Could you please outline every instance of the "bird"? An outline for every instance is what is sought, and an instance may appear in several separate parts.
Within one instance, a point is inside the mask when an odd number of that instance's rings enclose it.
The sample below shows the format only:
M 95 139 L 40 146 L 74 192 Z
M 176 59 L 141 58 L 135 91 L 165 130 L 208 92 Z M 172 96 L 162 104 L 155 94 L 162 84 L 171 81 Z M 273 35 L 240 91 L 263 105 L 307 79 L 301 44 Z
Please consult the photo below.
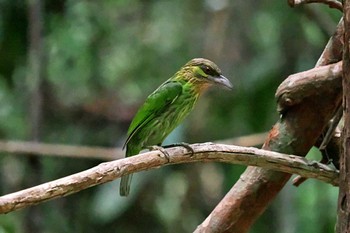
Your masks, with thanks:
M 162 84 L 152 93 L 147 97 L 144 103 L 138 110 L 130 124 L 127 134 L 127 138 L 122 149 L 126 149 L 126 157 L 132 156 L 137 154 L 142 150 L 154 146 L 160 146 L 164 140 L 184 119 L 192 110 L 200 95 L 211 86 L 216 85 L 232 89 L 233 85 L 227 78 L 223 76 L 221 71 L 215 63 L 207 59 L 201 58 L 194 58 L 187 63 L 169 79 Z M 129 196 L 132 174 L 122 176 L 120 184 L 120 196 Z

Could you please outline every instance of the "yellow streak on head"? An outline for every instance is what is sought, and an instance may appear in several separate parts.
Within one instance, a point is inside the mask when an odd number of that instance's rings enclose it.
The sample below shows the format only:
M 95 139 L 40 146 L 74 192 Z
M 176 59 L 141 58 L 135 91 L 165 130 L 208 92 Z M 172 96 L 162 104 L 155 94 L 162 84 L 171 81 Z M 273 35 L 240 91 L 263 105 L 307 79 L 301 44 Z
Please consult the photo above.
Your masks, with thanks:
M 193 91 L 199 94 L 200 93 L 204 92 L 207 88 L 211 86 L 213 83 L 207 78 L 208 76 L 201 67 L 205 66 L 209 67 L 214 70 L 219 74 L 221 73 L 220 69 L 218 68 L 216 64 L 209 60 L 201 58 L 196 58 L 191 60 L 187 63 L 175 74 L 174 79 L 184 83 L 186 85 L 190 86 Z
M 192 66 L 191 69 L 191 75 L 189 75 L 190 77 L 188 81 L 193 84 L 193 86 L 196 92 L 201 93 L 202 93 L 209 88 L 208 87 L 212 86 L 212 84 L 208 78 L 207 80 L 208 75 L 204 73 L 204 71 L 198 66 Z

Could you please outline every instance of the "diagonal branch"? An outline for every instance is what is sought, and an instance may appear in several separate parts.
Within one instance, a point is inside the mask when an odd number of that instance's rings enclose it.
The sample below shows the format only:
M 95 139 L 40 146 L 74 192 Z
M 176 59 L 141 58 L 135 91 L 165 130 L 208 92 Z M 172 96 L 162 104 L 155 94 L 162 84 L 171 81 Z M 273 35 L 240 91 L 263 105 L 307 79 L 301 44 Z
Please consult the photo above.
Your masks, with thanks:
M 282 112 L 281 117 L 271 129 L 263 147 L 263 149 L 277 151 L 283 153 L 294 154 L 305 156 L 310 149 L 321 135 L 327 124 L 334 114 L 341 101 L 342 96 L 341 79 L 341 68 L 336 73 L 332 64 L 327 67 L 333 73 L 331 82 L 328 82 L 328 77 L 327 72 L 324 72 L 325 76 L 317 81 L 313 80 L 312 72 L 308 73 L 312 76 L 307 76 L 304 71 L 299 77 L 308 82 L 289 82 L 285 90 L 292 87 L 298 89 L 294 95 L 290 95 L 286 92 L 281 92 L 282 95 L 277 97 L 279 102 L 279 110 Z M 197 228 L 194 232 L 234 232 L 241 233 L 248 232 L 253 223 L 264 211 L 290 178 L 290 174 L 268 170 L 258 167 L 248 167 L 236 183 L 206 219 Z M 336 61 L 340 61 L 342 57 L 342 38 L 343 24 L 340 20 L 336 31 L 328 43 L 316 66 L 323 66 Z M 308 95 L 303 92 L 303 85 L 310 85 L 311 83 L 314 88 L 313 95 Z M 298 77 L 297 73 L 293 79 L 298 81 Z M 333 66 L 341 67 L 340 63 Z M 303 99 L 300 99 L 299 94 L 303 95 Z M 293 86 L 295 83 L 300 85 Z
M 315 178 L 333 185 L 338 185 L 338 172 L 323 164 L 315 162 L 310 162 L 304 158 L 297 156 L 278 153 L 250 147 L 242 147 L 222 144 L 206 143 L 190 145 L 194 151 L 193 155 L 184 148 L 180 147 L 171 148 L 165 150 L 169 153 L 170 159 L 169 163 L 165 158 L 159 156 L 160 151 L 153 151 L 123 159 L 103 163 L 90 169 L 56 180 L 0 197 L 0 213 L 7 213 L 22 208 L 38 204 L 45 201 L 60 197 L 69 195 L 80 191 L 118 178 L 124 175 L 136 172 L 157 168 L 161 166 L 184 163 L 197 162 L 221 162 L 254 166 L 260 166 L 268 169 L 272 169 L 289 173 L 302 175 L 304 177 Z

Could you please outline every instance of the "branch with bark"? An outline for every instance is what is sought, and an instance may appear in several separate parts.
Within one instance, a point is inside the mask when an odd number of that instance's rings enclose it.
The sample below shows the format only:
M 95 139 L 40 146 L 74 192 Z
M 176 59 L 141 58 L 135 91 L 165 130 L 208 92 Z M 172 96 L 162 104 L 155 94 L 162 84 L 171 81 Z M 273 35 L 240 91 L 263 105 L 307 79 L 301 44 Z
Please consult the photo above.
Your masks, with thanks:
M 256 166 L 260 166 L 269 169 L 286 172 L 292 174 L 298 174 L 304 177 L 317 179 L 334 185 L 338 185 L 338 171 L 334 170 L 323 164 L 315 162 L 311 162 L 304 158 L 293 155 L 288 155 L 264 150 L 251 147 L 243 147 L 221 144 L 207 143 L 191 145 L 194 152 L 193 156 L 187 149 L 181 147 L 177 147 L 166 149 L 170 157 L 169 162 L 160 151 L 153 151 L 130 157 L 123 159 L 103 163 L 88 170 L 30 188 L 0 197 L 0 213 L 7 213 L 22 208 L 34 205 L 56 198 L 69 195 L 80 191 L 118 178 L 124 175 L 128 174 L 156 168 L 160 166 L 194 162 L 220 162 Z

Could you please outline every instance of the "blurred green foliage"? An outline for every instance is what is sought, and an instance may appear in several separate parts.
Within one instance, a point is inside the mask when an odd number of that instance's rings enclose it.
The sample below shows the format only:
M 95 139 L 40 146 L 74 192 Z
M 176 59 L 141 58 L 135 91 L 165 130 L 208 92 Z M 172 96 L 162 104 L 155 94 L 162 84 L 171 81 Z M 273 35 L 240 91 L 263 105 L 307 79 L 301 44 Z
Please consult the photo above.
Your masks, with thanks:
M 235 86 L 232 92 L 214 89 L 205 94 L 184 124 L 169 136 L 168 142 L 184 141 L 192 143 L 225 139 L 269 130 L 278 118 L 275 108 L 274 92 L 281 81 L 290 74 L 313 67 L 322 51 L 341 14 L 324 6 L 315 5 L 290 9 L 285 1 L 272 0 L 254 1 L 201 0 L 185 1 L 105 0 L 101 1 L 65 0 L 59 1 L 45 0 L 43 4 L 44 75 L 41 81 L 42 107 L 42 120 L 39 126 L 40 140 L 45 142 L 105 146 L 121 146 L 125 139 L 126 130 L 135 112 L 147 95 L 191 58 L 204 57 L 215 61 Z M 123 199 L 118 196 L 118 181 L 92 188 L 74 195 L 8 214 L 0 217 L 0 232 L 30 232 L 31 225 L 36 225 L 37 232 L 191 232 L 200 224 L 245 170 L 243 166 L 204 163 L 167 167 L 135 175 L 131 196 Z M 27 61 L 29 45 L 27 36 L 31 26 L 28 21 L 26 1 L 1 0 L 0 6 L 0 134 L 2 139 L 15 139 L 28 140 L 30 133 L 29 107 L 35 103 L 30 102 Z M 252 232 L 311 232 L 333 232 L 336 213 L 337 189 L 317 181 L 310 180 L 297 189 L 288 184 L 278 198 L 253 227 Z M 28 187 L 27 178 L 37 177 L 36 184 L 62 177 L 91 167 L 101 162 L 70 158 L 40 157 L 40 176 L 33 176 L 30 160 L 23 156 L 18 156 L 2 153 L 0 157 L 1 195 Z M 31 215 L 33 208 L 36 215 Z

